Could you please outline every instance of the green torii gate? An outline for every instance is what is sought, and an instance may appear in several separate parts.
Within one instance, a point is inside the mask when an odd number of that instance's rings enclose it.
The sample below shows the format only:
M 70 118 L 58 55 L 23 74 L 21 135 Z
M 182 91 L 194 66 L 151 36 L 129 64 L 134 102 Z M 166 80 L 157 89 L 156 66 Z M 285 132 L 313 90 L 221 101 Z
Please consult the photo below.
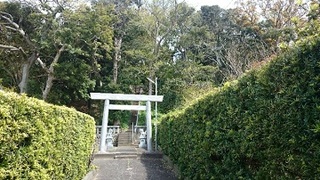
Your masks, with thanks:
M 152 135 L 151 114 L 151 102 L 162 102 L 163 100 L 163 96 L 147 95 L 125 94 L 100 93 L 90 93 L 91 99 L 96 100 L 105 100 L 104 105 L 104 106 L 101 135 L 99 150 L 100 152 L 104 152 L 106 149 L 106 143 L 105 145 L 106 140 L 108 121 L 109 110 L 144 110 L 146 111 L 146 115 L 147 137 L 147 148 L 148 152 L 152 152 Z M 144 101 L 146 102 L 146 106 L 136 105 L 122 105 L 110 104 L 110 100 L 125 101 Z

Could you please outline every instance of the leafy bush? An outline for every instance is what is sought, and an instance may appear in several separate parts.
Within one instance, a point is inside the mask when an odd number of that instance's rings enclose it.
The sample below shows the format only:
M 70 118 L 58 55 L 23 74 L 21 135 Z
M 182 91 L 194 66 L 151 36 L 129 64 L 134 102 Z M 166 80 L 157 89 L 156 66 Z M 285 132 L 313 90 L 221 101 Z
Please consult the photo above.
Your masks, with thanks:
M 266 66 L 259 70 L 249 72 L 237 81 L 228 83 L 220 89 L 208 94 L 183 110 L 171 113 L 162 118 L 159 128 L 159 143 L 162 149 L 180 169 L 183 178 L 192 179 L 313 179 L 320 176 L 320 77 L 320 38 L 305 42 L 274 59 Z
M 36 99 L 11 93 L 0 91 L 0 179 L 82 179 L 87 172 L 89 167 L 89 158 L 91 154 L 94 141 L 95 131 L 95 124 L 92 117 L 69 108 L 52 105 Z

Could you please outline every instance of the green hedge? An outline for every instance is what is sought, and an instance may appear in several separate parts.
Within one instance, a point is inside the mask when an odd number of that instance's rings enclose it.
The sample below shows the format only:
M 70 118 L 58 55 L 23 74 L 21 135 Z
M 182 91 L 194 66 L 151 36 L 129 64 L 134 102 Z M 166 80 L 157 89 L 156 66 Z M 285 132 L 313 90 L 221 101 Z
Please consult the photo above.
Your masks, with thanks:
M 17 94 L 0 91 L 0 179 L 70 179 L 82 179 L 88 171 L 89 167 L 89 158 L 91 154 L 95 136 L 95 123 L 93 118 L 87 115 L 70 108 L 52 105 L 36 99 Z
M 266 66 L 259 70 L 249 72 L 237 81 L 232 82 L 202 98 L 182 111 L 174 112 L 163 117 L 159 126 L 159 143 L 162 149 L 180 169 L 182 177 L 186 179 L 316 179 L 320 177 L 320 39 L 316 37 L 313 41 L 309 41 L 294 48 L 274 59 Z

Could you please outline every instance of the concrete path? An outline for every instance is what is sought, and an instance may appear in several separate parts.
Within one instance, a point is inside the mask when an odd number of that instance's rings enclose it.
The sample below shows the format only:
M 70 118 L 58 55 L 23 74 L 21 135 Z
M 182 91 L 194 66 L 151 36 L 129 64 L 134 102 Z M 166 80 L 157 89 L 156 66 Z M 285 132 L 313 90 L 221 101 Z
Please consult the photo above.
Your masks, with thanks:
M 176 180 L 178 179 L 175 175 L 170 169 L 164 162 L 161 154 L 157 153 L 149 153 L 142 149 L 133 147 L 120 147 L 112 150 L 106 153 L 96 154 L 93 163 L 98 168 L 96 172 L 93 180 Z

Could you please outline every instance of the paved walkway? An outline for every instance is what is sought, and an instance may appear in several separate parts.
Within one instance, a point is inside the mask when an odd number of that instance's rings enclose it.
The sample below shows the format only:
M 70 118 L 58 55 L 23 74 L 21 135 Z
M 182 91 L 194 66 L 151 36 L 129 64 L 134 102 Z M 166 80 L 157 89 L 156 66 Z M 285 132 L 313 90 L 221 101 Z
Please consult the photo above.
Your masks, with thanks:
M 143 149 L 132 147 L 117 147 L 105 153 L 98 153 L 95 157 L 93 163 L 98 168 L 95 174 L 94 180 L 176 180 L 178 179 L 174 174 L 164 162 L 161 154 L 157 153 L 148 153 Z

